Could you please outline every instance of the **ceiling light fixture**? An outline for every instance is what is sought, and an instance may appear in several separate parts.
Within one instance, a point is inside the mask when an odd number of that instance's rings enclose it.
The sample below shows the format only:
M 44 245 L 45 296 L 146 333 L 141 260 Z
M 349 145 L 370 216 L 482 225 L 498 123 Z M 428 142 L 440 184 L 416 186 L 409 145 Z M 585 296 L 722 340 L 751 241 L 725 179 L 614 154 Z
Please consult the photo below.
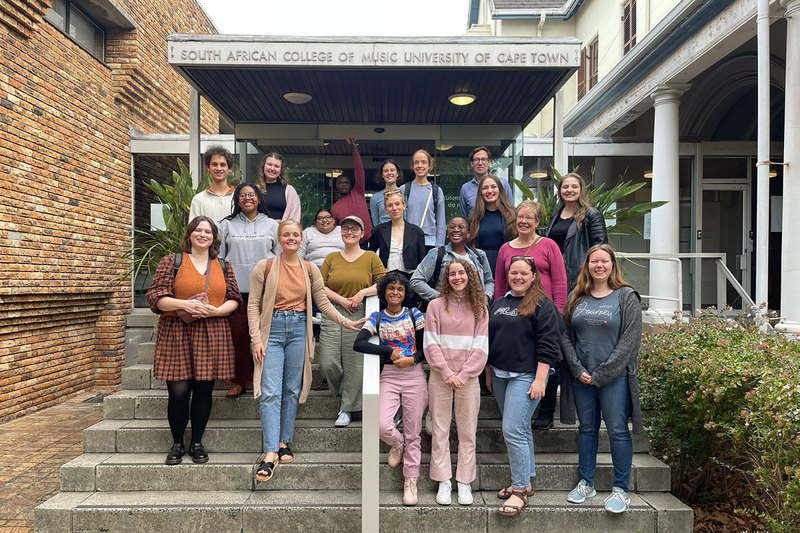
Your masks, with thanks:
M 300 105 L 308 103 L 313 98 L 310 94 L 299 92 L 290 92 L 284 94 L 283 97 L 288 101 L 293 104 Z
M 456 93 L 449 96 L 448 99 L 452 104 L 459 106 L 464 106 L 468 105 L 472 103 L 476 100 L 476 96 L 472 94 L 468 93 Z
M 534 179 L 543 179 L 548 177 L 548 173 L 544 171 L 533 171 L 535 172 L 531 172 L 529 176 Z
M 646 179 L 651 179 L 653 178 L 653 174 L 652 170 L 651 170 L 644 173 L 643 176 Z
M 772 178 L 777 177 L 777 171 L 772 171 L 772 169 L 769 173 L 769 178 Z
M 436 146 L 436 150 L 441 151 L 445 151 L 449 150 L 453 148 L 453 145 L 443 144 Z

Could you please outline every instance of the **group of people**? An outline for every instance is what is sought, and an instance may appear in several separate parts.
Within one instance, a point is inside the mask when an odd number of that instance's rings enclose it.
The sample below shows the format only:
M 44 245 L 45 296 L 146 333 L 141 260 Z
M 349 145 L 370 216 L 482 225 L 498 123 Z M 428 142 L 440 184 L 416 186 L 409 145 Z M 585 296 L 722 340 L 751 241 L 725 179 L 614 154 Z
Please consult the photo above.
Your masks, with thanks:
M 191 418 L 190 456 L 196 464 L 209 461 L 201 440 L 210 414 L 214 379 L 231 379 L 230 397 L 240 396 L 250 385 L 259 404 L 265 455 L 255 474 L 259 483 L 270 480 L 280 464 L 293 462 L 292 442 L 297 408 L 309 395 L 314 344 L 311 316 L 321 312 L 318 353 L 319 367 L 332 395 L 342 397 L 335 427 L 345 427 L 360 415 L 363 353 L 380 355 L 380 439 L 389 445 L 388 465 L 403 464 L 405 505 L 416 505 L 421 456 L 421 433 L 426 410 L 430 419 L 431 446 L 430 477 L 439 483 L 436 502 L 451 505 L 453 488 L 449 429 L 455 416 L 458 444 L 455 477 L 459 504 L 472 504 L 471 484 L 476 478 L 476 435 L 482 388 L 493 394 L 499 407 L 511 471 L 510 485 L 498 492 L 500 515 L 519 515 L 533 494 L 532 478 L 536 476 L 531 419 L 539 407 L 533 429 L 550 429 L 560 384 L 562 422 L 573 423 L 578 414 L 580 483 L 566 497 L 574 504 L 595 496 L 594 476 L 601 415 L 609 432 L 615 481 L 604 507 L 615 514 L 627 510 L 632 454 L 629 418 L 636 433 L 642 430 L 636 364 L 641 332 L 639 296 L 622 278 L 613 249 L 608 245 L 603 216 L 589 205 L 586 183 L 576 174 L 566 174 L 559 187 L 560 208 L 552 215 L 546 238 L 536 233 L 542 214 L 540 204 L 525 200 L 514 208 L 507 182 L 488 173 L 491 161 L 488 149 L 479 146 L 469 156 L 476 177 L 461 189 L 461 214 L 444 223 L 443 193 L 427 179 L 435 162 L 423 149 L 412 154 L 413 182 L 399 187 L 400 168 L 392 159 L 384 162 L 379 171 L 387 187 L 366 205 L 363 169 L 355 140 L 350 139 L 356 175 L 337 178 L 338 202 L 316 213 L 313 227 L 300 227 L 300 202 L 287 177 L 280 154 L 268 153 L 262 163 L 259 183 L 228 187 L 226 178 L 234 159 L 223 147 L 212 147 L 203 156 L 213 184 L 193 199 L 181 253 L 168 255 L 160 262 L 147 297 L 153 311 L 160 314 L 153 377 L 167 381 L 169 422 L 174 440 L 165 463 L 178 465 L 185 454 L 184 433 Z M 378 295 L 381 310 L 365 317 L 365 298 Z M 423 360 L 430 366 L 430 377 L 423 371 Z M 402 432 L 396 426 L 401 408 Z

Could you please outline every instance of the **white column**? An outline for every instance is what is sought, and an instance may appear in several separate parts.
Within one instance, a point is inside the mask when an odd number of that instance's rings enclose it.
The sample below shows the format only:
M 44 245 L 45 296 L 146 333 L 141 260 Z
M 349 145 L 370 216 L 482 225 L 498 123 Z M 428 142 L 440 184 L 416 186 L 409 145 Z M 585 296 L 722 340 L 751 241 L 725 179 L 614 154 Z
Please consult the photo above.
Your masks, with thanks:
M 190 87 L 189 100 L 190 106 L 189 151 L 189 170 L 192 176 L 192 185 L 196 189 L 202 177 L 201 173 L 202 167 L 200 160 L 201 154 L 201 130 L 200 126 L 201 120 L 200 107 L 200 95 L 194 87 Z
M 783 197 L 781 268 L 781 316 L 785 317 L 785 323 L 778 325 L 779 330 L 800 335 L 800 249 L 795 240 L 800 233 L 800 158 L 796 164 L 794 158 L 800 150 L 800 71 L 800 0 L 781 0 L 781 4 L 786 10 L 785 18 L 787 22 L 785 88 L 784 158 Z
M 553 167 L 562 175 L 569 172 L 567 156 L 567 152 L 564 140 L 564 88 L 558 90 L 553 99 L 554 103 L 553 147 Z
M 679 100 L 687 86 L 658 86 L 652 95 L 655 111 L 653 147 L 652 201 L 668 201 L 665 205 L 653 210 L 651 216 L 650 253 L 673 254 L 679 252 Z M 654 297 L 676 298 L 682 289 L 678 284 L 678 265 L 672 262 L 651 259 L 649 279 L 650 310 L 648 316 L 671 322 L 674 311 L 678 310 L 676 301 L 662 300 Z

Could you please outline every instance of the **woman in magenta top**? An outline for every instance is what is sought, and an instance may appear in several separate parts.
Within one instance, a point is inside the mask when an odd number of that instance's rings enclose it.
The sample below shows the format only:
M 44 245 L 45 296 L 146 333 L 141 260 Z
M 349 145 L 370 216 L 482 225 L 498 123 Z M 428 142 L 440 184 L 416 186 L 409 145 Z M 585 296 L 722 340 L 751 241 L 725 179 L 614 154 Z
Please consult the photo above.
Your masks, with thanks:
M 541 219 L 542 209 L 540 204 L 527 200 L 520 203 L 516 209 L 516 225 L 518 236 L 501 247 L 497 259 L 494 299 L 498 299 L 505 295 L 508 290 L 507 273 L 513 256 L 527 256 L 533 258 L 541 282 L 549 298 L 555 303 L 559 310 L 563 311 L 567 298 L 567 278 L 563 258 L 557 244 L 551 239 L 537 235 L 536 230 Z
M 342 173 L 336 180 L 336 188 L 339 198 L 331 207 L 330 211 L 339 223 L 349 216 L 356 216 L 362 220 L 364 225 L 364 234 L 359 243 L 363 245 L 369 242 L 372 230 L 372 223 L 365 197 L 365 177 L 363 164 L 354 138 L 345 138 L 352 151 L 354 162 L 354 178 Z

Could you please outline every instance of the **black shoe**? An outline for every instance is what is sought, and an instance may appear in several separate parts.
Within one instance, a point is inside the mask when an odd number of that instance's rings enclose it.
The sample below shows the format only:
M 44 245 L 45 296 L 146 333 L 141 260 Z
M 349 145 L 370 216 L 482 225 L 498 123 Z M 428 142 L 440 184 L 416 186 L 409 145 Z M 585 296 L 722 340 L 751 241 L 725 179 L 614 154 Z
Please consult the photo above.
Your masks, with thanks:
M 181 443 L 174 443 L 167 456 L 164 464 L 171 465 L 176 465 L 182 463 L 182 457 L 185 452 L 184 445 Z
M 548 430 L 553 427 L 553 420 L 551 419 L 538 418 L 534 420 L 533 427 L 534 430 L 539 430 L 544 431 Z
M 193 463 L 205 463 L 209 461 L 209 457 L 202 444 L 200 443 L 194 443 L 190 446 L 189 453 L 191 455 Z

